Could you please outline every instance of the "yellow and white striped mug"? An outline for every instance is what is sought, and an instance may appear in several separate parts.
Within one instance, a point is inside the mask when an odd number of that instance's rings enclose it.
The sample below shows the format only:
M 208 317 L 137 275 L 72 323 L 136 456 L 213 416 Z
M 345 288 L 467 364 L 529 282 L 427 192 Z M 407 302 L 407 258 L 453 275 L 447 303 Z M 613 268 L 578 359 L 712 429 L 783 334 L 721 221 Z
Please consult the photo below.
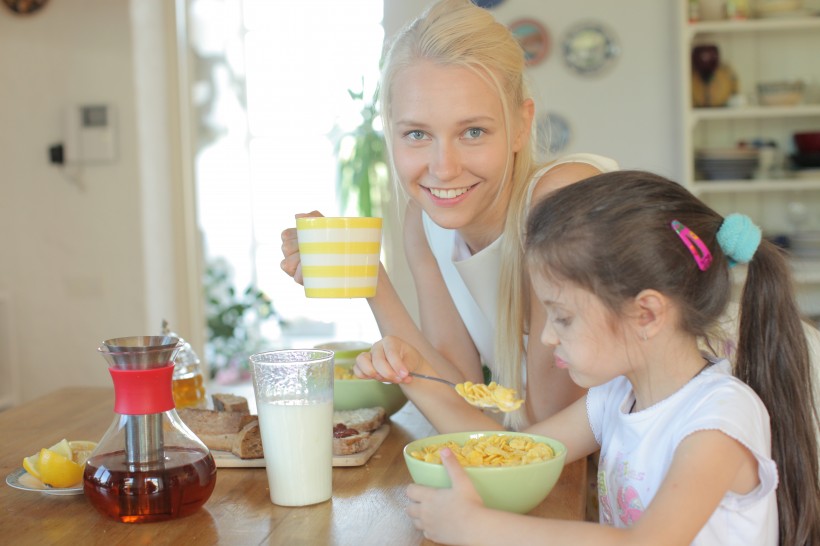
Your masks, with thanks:
M 300 253 L 305 295 L 311 298 L 346 298 L 375 297 L 380 259 L 382 228 L 382 219 L 371 217 L 305 217 L 296 219 L 298 243 Z

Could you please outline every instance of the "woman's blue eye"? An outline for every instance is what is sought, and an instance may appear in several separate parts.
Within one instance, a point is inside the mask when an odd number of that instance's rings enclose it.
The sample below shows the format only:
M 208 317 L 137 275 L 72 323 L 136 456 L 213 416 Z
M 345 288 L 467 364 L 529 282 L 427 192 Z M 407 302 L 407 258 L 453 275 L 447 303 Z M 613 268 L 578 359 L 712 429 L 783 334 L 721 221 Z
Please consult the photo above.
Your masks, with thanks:
M 410 131 L 405 135 L 411 140 L 421 140 L 425 138 L 425 135 L 423 131 L 415 130 L 414 131 Z
M 465 135 L 469 138 L 474 139 L 480 137 L 483 133 L 484 135 L 484 130 L 480 128 L 469 128 L 465 133 Z

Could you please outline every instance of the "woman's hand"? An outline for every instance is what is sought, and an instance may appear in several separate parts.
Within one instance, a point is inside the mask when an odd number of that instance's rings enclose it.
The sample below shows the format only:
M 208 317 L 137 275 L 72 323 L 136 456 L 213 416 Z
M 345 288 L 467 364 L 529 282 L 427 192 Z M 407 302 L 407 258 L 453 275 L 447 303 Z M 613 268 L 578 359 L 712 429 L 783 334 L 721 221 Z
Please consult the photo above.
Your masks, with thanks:
M 397 337 L 393 336 L 387 336 L 375 344 L 369 352 L 362 353 L 357 356 L 354 372 L 357 377 L 364 379 L 374 379 L 382 382 L 401 383 L 408 383 L 412 379 L 408 372 L 418 369 L 422 365 L 423 357 L 414 347 Z
M 292 227 L 284 230 L 281 235 L 282 243 L 281 248 L 284 258 L 280 263 L 281 269 L 295 280 L 299 284 L 303 284 L 303 279 L 301 269 L 301 261 L 298 244 L 297 231 L 296 227 Z M 296 214 L 294 218 L 311 217 L 322 217 L 323 215 L 317 211 L 311 211 L 313 212 Z
M 442 544 L 471 544 L 470 536 L 477 528 L 475 523 L 483 510 L 483 502 L 467 474 L 451 451 L 445 448 L 440 453 L 443 464 L 449 475 L 452 485 L 450 489 L 438 489 L 412 484 L 407 488 L 407 494 L 411 502 L 406 510 L 416 528 L 423 532 L 426 538 Z

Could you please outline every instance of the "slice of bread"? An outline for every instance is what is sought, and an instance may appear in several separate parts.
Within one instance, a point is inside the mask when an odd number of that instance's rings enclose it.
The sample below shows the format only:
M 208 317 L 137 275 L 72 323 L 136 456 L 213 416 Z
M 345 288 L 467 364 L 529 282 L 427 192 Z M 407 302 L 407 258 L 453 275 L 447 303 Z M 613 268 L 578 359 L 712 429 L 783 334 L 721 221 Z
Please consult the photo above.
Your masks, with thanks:
M 341 438 L 333 437 L 333 456 L 341 456 L 354 454 L 365 450 L 368 448 L 370 441 L 370 432 L 365 432 Z
M 240 412 L 230 412 L 210 410 L 201 408 L 180 408 L 176 411 L 183 421 L 197 436 L 208 435 L 233 434 L 237 432 L 241 429 L 245 415 Z
M 246 414 L 250 413 L 247 399 L 244 397 L 231 394 L 224 394 L 213 394 L 212 397 L 213 406 L 216 411 L 225 412 L 238 412 Z
M 369 446 L 371 433 L 379 428 L 384 422 L 386 418 L 386 411 L 381 407 L 374 407 L 354 410 L 334 411 L 333 420 L 334 427 L 333 448 L 334 457 L 354 454 L 366 450 Z
M 233 442 L 229 450 L 234 454 L 242 459 L 250 459 L 263 457 L 263 449 L 258 419 L 253 419 L 246 424 L 240 431 L 233 436 Z
M 379 428 L 385 422 L 386 416 L 384 408 L 380 407 L 373 407 L 371 408 L 365 408 L 354 410 L 334 411 L 333 422 L 334 425 L 341 423 L 347 427 L 362 432 L 371 432 Z
M 205 444 L 209 449 L 227 451 L 242 459 L 263 458 L 263 450 L 258 420 L 258 416 L 249 414 L 247 401 L 244 397 L 228 394 L 213 394 L 214 410 L 198 408 L 181 408 L 176 411 L 184 422 Z M 333 420 L 334 428 L 342 424 L 343 432 L 337 435 L 334 429 L 333 443 L 333 456 L 351 455 L 366 450 L 370 444 L 371 432 L 377 430 L 386 420 L 385 410 L 381 407 L 374 407 L 345 411 L 334 411 Z

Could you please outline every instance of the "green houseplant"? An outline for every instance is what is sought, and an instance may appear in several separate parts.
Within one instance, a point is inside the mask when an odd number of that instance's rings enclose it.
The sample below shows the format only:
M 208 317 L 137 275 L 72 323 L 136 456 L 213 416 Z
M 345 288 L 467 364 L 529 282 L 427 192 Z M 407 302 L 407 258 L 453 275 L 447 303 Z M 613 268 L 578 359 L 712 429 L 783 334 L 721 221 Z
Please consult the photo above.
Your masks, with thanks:
M 248 287 L 240 294 L 234 288 L 230 266 L 223 257 L 211 261 L 207 264 L 204 280 L 206 300 L 207 333 L 208 339 L 205 346 L 205 355 L 209 366 L 211 378 L 220 383 L 227 383 L 249 378 L 248 356 L 262 349 L 263 341 L 259 332 L 259 326 L 264 321 L 278 318 L 270 298 L 264 293 L 253 286 Z
M 347 214 L 351 208 L 360 216 L 382 216 L 381 205 L 386 197 L 388 170 L 386 162 L 386 147 L 377 105 L 378 90 L 371 100 L 365 100 L 364 91 L 358 92 L 348 90 L 351 99 L 358 104 L 361 122 L 353 131 L 343 134 L 337 142 L 336 151 L 338 162 L 337 193 L 342 214 Z

